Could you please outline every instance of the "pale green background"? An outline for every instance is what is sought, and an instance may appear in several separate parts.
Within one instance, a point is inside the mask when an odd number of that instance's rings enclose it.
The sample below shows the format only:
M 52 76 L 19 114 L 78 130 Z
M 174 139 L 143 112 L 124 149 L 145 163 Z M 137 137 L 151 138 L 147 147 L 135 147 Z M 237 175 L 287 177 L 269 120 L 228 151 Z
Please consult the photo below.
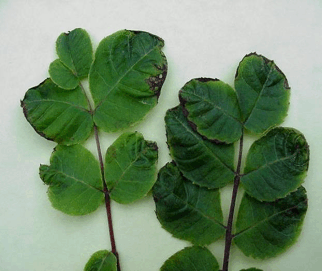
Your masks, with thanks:
M 311 147 L 311 163 L 305 186 L 308 192 L 309 208 L 301 236 L 296 244 L 290 250 L 274 259 L 263 262 L 246 258 L 233 245 L 230 266 L 232 271 L 253 266 L 269 271 L 321 270 L 322 262 L 322 179 L 321 139 L 322 87 L 322 5 L 320 0 L 252 0 L 248 1 L 226 0 L 203 1 L 147 0 L 138 1 L 128 0 L 91 1 L 61 0 L 52 1 L 32 0 L 1 0 L 0 5 L 0 16 L 1 136 L 0 239 L 0 271 L 81 271 L 90 256 L 95 251 L 109 247 L 105 208 L 101 208 L 93 214 L 83 217 L 71 217 L 54 210 L 47 199 L 46 188 L 37 176 L 39 163 L 48 163 L 54 144 L 38 136 L 24 118 L 19 104 L 26 90 L 42 82 L 48 76 L 47 67 L 55 58 L 55 41 L 59 34 L 80 27 L 85 28 L 91 36 L 95 48 L 102 38 L 120 29 L 144 30 L 160 36 L 166 41 L 164 51 L 169 61 L 169 71 L 158 105 L 148 116 L 144 122 L 132 129 L 142 132 L 147 139 L 157 141 L 160 149 L 159 168 L 169 160 L 168 152 L 165 141 L 164 116 L 167 109 L 178 104 L 177 93 L 186 82 L 195 77 L 216 77 L 232 85 L 237 65 L 244 55 L 254 51 L 276 61 L 277 65 L 284 71 L 292 88 L 289 116 L 283 125 L 295 127 L 304 133 Z M 113 203 L 112 207 L 116 238 L 123 271 L 157 271 L 168 257 L 189 244 L 173 238 L 161 228 L 155 216 L 153 198 L 149 196 L 135 204 L 124 206 Z M 221 264 L 223 256 L 223 241 L 209 247 Z M 118 134 L 102 134 L 102 147 L 104 152 Z M 228 187 L 223 194 L 224 208 L 226 212 L 230 193 Z M 86 145 L 96 156 L 94 141 L 92 137 Z

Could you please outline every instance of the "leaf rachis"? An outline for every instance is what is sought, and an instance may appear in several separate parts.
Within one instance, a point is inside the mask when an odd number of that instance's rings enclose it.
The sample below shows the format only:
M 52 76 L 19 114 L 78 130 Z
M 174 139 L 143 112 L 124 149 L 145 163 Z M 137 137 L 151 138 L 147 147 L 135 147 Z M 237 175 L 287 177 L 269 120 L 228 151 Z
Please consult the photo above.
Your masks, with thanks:
M 233 237 L 232 231 L 234 214 L 239 184 L 240 184 L 240 178 L 241 166 L 243 150 L 243 137 L 244 133 L 242 130 L 242 134 L 240 139 L 239 148 L 239 153 L 238 158 L 237 167 L 234 180 L 232 196 L 227 225 L 225 243 L 224 255 L 223 264 L 223 270 L 221 271 L 228 271 L 228 267 L 230 254 L 230 250 Z

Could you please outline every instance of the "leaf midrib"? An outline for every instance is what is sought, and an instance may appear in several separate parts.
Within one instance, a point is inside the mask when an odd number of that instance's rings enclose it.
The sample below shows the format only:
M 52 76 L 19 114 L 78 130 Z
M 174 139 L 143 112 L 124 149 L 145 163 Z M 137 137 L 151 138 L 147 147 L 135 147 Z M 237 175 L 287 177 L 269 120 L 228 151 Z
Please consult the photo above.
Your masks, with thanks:
M 281 159 L 272 161 L 273 162 L 266 163 L 263 165 L 255 169 L 241 175 L 241 177 L 243 177 L 255 172 L 262 169 L 267 168 L 277 163 L 282 162 L 291 158 L 295 156 L 296 156 L 297 152 L 293 154 L 282 158 Z
M 225 229 L 226 227 L 220 222 L 216 220 L 216 219 L 205 214 L 200 210 L 196 207 L 192 205 L 188 202 L 184 200 L 173 192 L 172 190 L 166 197 L 169 197 L 171 195 L 178 199 L 184 204 L 203 216 L 205 218 L 214 222 L 218 225 Z M 198 191 L 198 198 L 200 193 Z
M 202 100 L 206 102 L 216 108 L 221 111 L 226 115 L 229 117 L 242 125 L 242 122 L 238 119 L 225 110 L 221 107 L 216 104 L 215 104 L 210 100 L 204 98 L 200 96 L 195 93 L 189 93 L 192 95 L 198 98 L 200 98 L 200 100 Z
M 57 103 L 66 104 L 70 106 L 70 107 L 74 107 L 79 109 L 85 112 L 91 113 L 90 112 L 90 111 L 86 109 L 86 108 L 79 105 L 75 105 L 75 104 L 63 101 L 54 100 L 50 99 L 45 99 L 47 100 L 34 100 L 26 102 L 24 102 L 29 104 L 36 103 L 41 103 L 46 102 Z
M 244 121 L 244 125 L 248 124 L 247 123 L 247 122 L 251 116 L 254 111 L 254 109 L 255 109 L 258 102 L 260 98 L 261 97 L 264 90 L 268 81 L 270 75 L 273 70 L 274 65 L 275 66 L 273 62 L 272 65 L 270 68 L 269 72 L 263 85 L 260 91 L 248 116 Z M 250 86 L 246 81 L 247 80 L 244 80 L 246 84 Z M 255 73 L 257 78 L 258 78 L 256 71 Z M 255 70 L 254 67 L 253 69 Z
M 106 256 L 105 254 L 105 256 L 102 260 L 100 266 L 98 267 L 98 271 L 100 271 L 104 264 L 109 255 L 108 253 Z
M 210 151 L 210 152 L 213 156 L 214 157 L 223 165 L 233 173 L 235 173 L 233 169 L 232 169 L 217 156 L 205 143 L 204 145 L 204 140 L 199 138 L 192 132 L 191 132 L 190 128 L 188 128 L 184 122 L 182 122 L 175 114 L 175 117 L 180 124 L 185 128 L 185 130 L 195 137 L 198 141 L 199 143 L 201 140 L 202 145 L 206 147 L 206 149 Z
M 271 219 L 276 216 L 291 210 L 298 207 L 301 204 L 307 202 L 307 199 L 306 199 L 300 202 L 296 205 L 283 210 L 273 214 L 274 215 L 269 216 L 264 219 L 260 221 L 255 223 L 255 224 L 250 226 L 243 230 L 233 235 L 234 238 L 242 234 L 243 234 L 248 231 Z
M 158 45 L 156 45 L 152 48 L 145 54 L 139 59 L 123 74 L 115 83 L 110 89 L 104 98 L 102 98 L 100 102 L 97 105 L 95 109 L 96 111 L 101 105 L 108 97 L 117 86 L 125 77 L 134 67 L 148 55 L 157 48 L 158 48 Z M 109 86 L 106 82 L 105 78 L 99 73 L 97 69 L 93 70 L 103 79 L 103 81 L 107 88 L 109 88 Z M 111 61 L 112 64 L 113 62 L 111 58 L 111 54 L 109 54 L 109 58 Z
M 129 164 L 123 171 L 120 177 L 113 183 L 113 187 L 109 188 L 109 192 L 111 193 L 114 189 L 116 189 L 119 182 L 122 182 L 122 179 L 126 173 L 134 164 L 139 158 L 142 154 L 146 153 L 147 149 L 148 148 L 145 148 L 139 152 L 136 156 L 134 160 L 132 160 Z M 115 160 L 119 167 L 121 169 L 120 165 L 117 159 L 113 157 L 114 161 Z M 136 143 L 137 145 L 137 142 Z
M 75 181 L 76 183 L 80 183 L 92 189 L 103 193 L 103 191 L 102 190 L 83 181 L 78 179 L 73 176 L 69 175 L 66 173 L 57 169 L 50 168 L 52 169 L 50 170 L 53 171 L 64 176 L 69 178 Z

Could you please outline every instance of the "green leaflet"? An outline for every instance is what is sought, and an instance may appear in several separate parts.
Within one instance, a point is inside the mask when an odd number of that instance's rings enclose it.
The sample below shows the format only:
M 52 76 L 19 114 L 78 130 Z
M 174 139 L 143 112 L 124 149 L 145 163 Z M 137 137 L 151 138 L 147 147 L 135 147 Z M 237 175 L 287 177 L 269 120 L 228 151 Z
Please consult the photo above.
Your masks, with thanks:
M 51 63 L 49 67 L 49 73 L 51 78 L 55 83 L 56 84 L 62 88 L 67 90 L 71 90 L 77 87 L 79 83 L 79 80 L 75 74 L 58 59 L 57 59 Z
M 178 106 L 167 111 L 165 118 L 166 127 L 167 141 L 172 157 L 185 177 L 194 183 L 209 188 L 217 188 L 225 186 L 227 183 L 232 181 L 234 177 L 234 146 L 232 145 L 216 144 L 205 139 L 192 129 L 184 115 L 182 107 Z
M 54 141 L 58 143 L 67 145 L 74 144 L 85 141 L 89 136 L 93 127 L 93 122 L 85 96 L 79 86 L 71 91 L 65 91 L 53 83 L 51 79 L 47 79 L 39 85 L 27 91 L 23 100 L 21 103 L 25 116 L 37 133 L 46 138 Z
M 105 170 L 106 182 L 109 190 L 110 197 L 119 203 L 127 204 L 144 197 L 151 189 L 156 179 L 156 166 L 158 155 L 158 149 L 155 142 L 145 141 L 141 133 L 136 132 L 134 133 L 124 133 L 108 148 L 105 159 Z
M 50 165 L 40 165 L 40 176 L 44 183 L 49 185 L 48 191 L 48 195 L 53 207 L 69 215 L 84 215 L 93 212 L 103 203 L 104 196 L 99 164 L 90 152 L 80 145 L 66 146 L 58 145 L 52 155 L 50 161 Z
M 177 167 L 172 163 L 168 163 L 160 170 L 157 181 L 153 188 L 153 194 L 156 206 L 156 213 L 159 220 L 163 227 L 177 238 L 187 240 L 197 245 L 206 245 L 211 243 L 223 236 L 225 231 L 223 224 L 223 219 L 221 207 L 219 189 L 210 190 L 206 188 L 202 188 L 193 184 L 182 176 Z
M 241 181 L 247 193 L 261 201 L 272 201 L 285 196 L 299 187 L 304 180 L 308 169 L 309 161 L 309 147 L 303 135 L 297 130 L 290 128 L 284 128 L 280 127 L 272 130 L 266 135 L 253 143 L 247 156 L 245 169 Z
M 84 271 L 117 271 L 117 262 L 116 258 L 114 254 L 106 250 L 101 250 L 96 252 L 91 256 L 84 269 Z
M 255 268 L 249 268 L 247 269 L 243 269 L 239 271 L 263 271 L 263 270 Z
M 169 258 L 163 265 L 159 271 L 218 271 L 219 267 L 218 263 L 216 259 L 207 248 L 195 246 L 191 247 L 188 247 L 178 252 Z
M 79 28 L 67 33 L 62 33 L 58 38 L 56 42 L 56 50 L 59 58 L 51 63 L 49 69 L 49 73 L 53 81 L 63 89 L 73 89 L 78 86 L 80 80 L 88 75 L 93 59 L 93 52 L 90 38 L 88 34 L 85 30 Z
M 284 198 L 271 203 L 265 202 L 261 202 L 251 197 L 245 193 L 240 206 L 236 223 L 236 234 L 234 241 L 246 256 L 250 256 L 263 259 L 275 256 L 284 251 L 295 242 L 300 233 L 307 208 L 307 198 L 305 189 L 301 187 L 296 191 Z
M 195 124 L 198 132 L 209 139 L 216 140 L 227 143 L 232 143 L 236 141 L 241 137 L 242 131 L 242 126 L 241 117 L 236 94 L 234 90 L 228 85 L 216 79 L 204 78 L 197 78 L 199 79 L 194 79 L 185 84 L 185 85 L 179 93 L 179 96 L 181 103 L 187 112 L 189 121 Z
M 240 63 L 236 73 L 235 82 L 235 87 L 237 94 L 240 108 L 242 113 L 244 125 L 247 130 L 259 134 L 263 133 L 267 130 L 281 123 L 286 116 L 289 105 L 290 88 L 289 88 L 286 77 L 273 61 L 269 60 L 263 56 L 252 53 L 253 54 L 246 55 Z
M 95 55 L 95 60 L 91 68 L 89 76 L 90 88 L 96 108 L 94 118 L 96 125 L 105 131 L 110 132 L 123 129 L 140 120 L 157 104 L 157 100 L 167 72 L 167 64 L 166 59 L 161 50 L 164 44 L 163 40 L 158 37 L 145 32 L 123 30 L 115 33 L 107 37 L 100 42 Z

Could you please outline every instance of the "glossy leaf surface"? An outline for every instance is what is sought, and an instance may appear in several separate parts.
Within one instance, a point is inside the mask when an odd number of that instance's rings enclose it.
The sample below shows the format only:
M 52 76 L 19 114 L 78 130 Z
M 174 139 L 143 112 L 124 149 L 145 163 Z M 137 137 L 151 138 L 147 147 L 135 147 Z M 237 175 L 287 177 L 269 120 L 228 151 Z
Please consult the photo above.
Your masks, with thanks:
M 110 192 L 110 197 L 117 202 L 125 204 L 130 203 L 143 197 L 150 191 L 156 180 L 156 164 L 158 156 L 158 151 L 156 143 L 144 140 L 142 134 L 137 132 L 133 133 L 124 133 L 108 148 L 105 159 L 105 173 L 107 186 Z
M 275 256 L 284 251 L 295 242 L 300 232 L 307 208 L 307 198 L 305 189 L 301 187 L 296 191 L 284 198 L 271 203 L 265 202 L 261 202 L 251 197 L 245 193 L 241 203 L 236 222 L 236 230 L 237 234 L 234 240 L 236 244 L 246 256 L 250 256 L 263 259 Z
M 39 85 L 28 90 L 21 104 L 25 115 L 28 121 L 36 131 L 38 133 L 42 136 L 57 143 L 69 145 L 78 143 L 86 140 L 89 136 L 93 127 L 93 121 L 87 103 L 86 98 L 82 91 L 79 87 L 71 91 L 67 91 L 62 89 L 53 83 L 51 79 L 47 79 Z
M 207 248 L 195 246 L 192 247 L 188 247 L 178 252 L 169 258 L 163 265 L 160 270 L 161 271 L 219 271 L 219 265 L 216 259 Z
M 225 231 L 223 224 L 223 219 L 221 207 L 219 189 L 210 190 L 193 184 L 183 177 L 174 163 L 169 163 L 160 170 L 157 181 L 153 188 L 153 194 L 156 206 L 156 214 L 163 228 L 170 232 L 174 237 L 190 241 L 194 244 L 201 245 L 210 244 L 224 235 Z
M 287 80 L 285 76 L 273 61 L 269 60 L 263 56 L 252 53 L 253 54 L 246 55 L 240 63 L 236 74 L 235 83 L 235 87 L 237 94 L 245 128 L 250 131 L 255 133 L 260 134 L 282 122 L 286 116 L 289 105 L 290 88 L 289 88 Z
M 66 33 L 62 33 L 58 38 L 56 42 L 56 50 L 59 58 L 50 64 L 49 73 L 53 81 L 63 89 L 73 89 L 79 84 L 79 80 L 87 76 L 89 72 L 93 59 L 93 52 L 90 38 L 87 32 L 83 29 L 78 28 Z
M 241 181 L 248 194 L 261 201 L 272 201 L 285 196 L 299 187 L 304 180 L 308 169 L 309 161 L 309 147 L 303 135 L 297 130 L 290 128 L 284 128 L 280 127 L 272 130 L 266 135 L 253 143 L 247 156 L 245 169 Z
M 53 207 L 69 215 L 84 215 L 95 211 L 101 204 L 103 202 L 104 196 L 99 164 L 93 155 L 86 149 L 80 145 L 66 146 L 58 145 L 52 155 L 50 161 L 50 165 L 40 165 L 40 176 L 44 183 L 49 185 L 48 191 L 48 195 Z
M 89 260 L 86 265 L 84 269 L 84 271 L 117 271 L 117 260 L 114 254 L 106 250 L 102 250 L 94 253 Z
M 234 147 L 232 144 L 228 145 L 222 144 L 216 144 L 205 139 L 191 128 L 184 114 L 181 105 L 167 111 L 165 118 L 167 138 L 167 142 L 170 149 L 170 152 L 174 160 L 185 177 L 194 183 L 204 187 L 213 188 L 217 188 L 225 186 L 227 183 L 232 181 L 234 177 Z
M 167 64 L 166 59 L 161 50 L 164 44 L 163 40 L 158 37 L 145 32 L 123 30 L 115 33 L 107 37 L 101 41 L 97 49 L 94 62 L 89 74 L 90 87 L 96 108 L 94 119 L 95 123 L 106 132 L 110 132 L 122 129 L 142 119 L 147 113 L 151 109 L 157 104 L 157 100 L 167 72 Z
M 189 120 L 196 125 L 196 130 L 202 135 L 211 140 L 216 140 L 227 143 L 231 143 L 236 141 L 241 137 L 242 131 L 241 115 L 235 91 L 228 85 L 217 79 L 203 78 L 197 78 L 199 79 L 194 79 L 185 84 L 179 94 L 181 103 L 187 112 Z

